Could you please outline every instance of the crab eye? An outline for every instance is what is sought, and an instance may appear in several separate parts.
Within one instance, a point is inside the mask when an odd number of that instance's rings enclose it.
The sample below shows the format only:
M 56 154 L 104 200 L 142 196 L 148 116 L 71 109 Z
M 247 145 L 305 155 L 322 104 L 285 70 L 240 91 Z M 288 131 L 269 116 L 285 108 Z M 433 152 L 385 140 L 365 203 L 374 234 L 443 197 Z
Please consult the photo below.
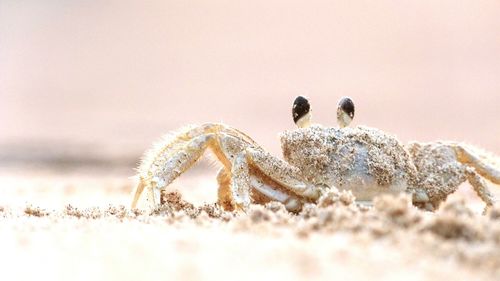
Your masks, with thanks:
M 343 128 L 344 127 L 348 126 L 350 124 L 354 117 L 355 109 L 354 104 L 351 98 L 347 97 L 343 97 L 339 102 L 337 110 L 337 120 L 339 124 L 339 126 Z
M 310 119 L 310 106 L 309 102 L 306 98 L 302 96 L 298 96 L 295 100 L 293 104 L 292 113 L 294 123 L 298 125 L 297 126 L 301 128 L 306 127 L 309 125 Z

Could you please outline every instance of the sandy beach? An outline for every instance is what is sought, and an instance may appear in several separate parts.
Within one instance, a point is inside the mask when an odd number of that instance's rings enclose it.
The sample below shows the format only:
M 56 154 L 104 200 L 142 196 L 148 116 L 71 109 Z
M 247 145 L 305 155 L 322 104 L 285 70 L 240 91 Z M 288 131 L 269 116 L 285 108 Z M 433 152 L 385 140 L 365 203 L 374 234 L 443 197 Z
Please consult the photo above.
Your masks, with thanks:
M 13 186 L 9 186 L 7 177 L 1 177 L 3 186 L 11 187 L 9 194 L 2 194 L 0 222 L 3 274 L 17 280 L 34 280 L 42 277 L 54 280 L 142 280 L 146 279 L 193 280 L 250 280 L 261 279 L 290 280 L 331 279 L 354 280 L 441 280 L 451 278 L 455 280 L 498 280 L 500 264 L 500 209 L 498 205 L 484 216 L 470 208 L 470 202 L 463 202 L 465 196 L 455 196 L 436 213 L 423 212 L 414 208 L 407 197 L 386 197 L 378 198 L 373 209 L 358 208 L 349 194 L 332 193 L 316 205 L 308 205 L 297 215 L 286 212 L 282 204 L 255 205 L 245 214 L 226 213 L 212 203 L 193 205 L 182 200 L 180 193 L 166 193 L 166 201 L 161 210 L 151 214 L 145 210 L 132 211 L 125 205 L 129 200 L 130 183 L 119 178 L 59 177 L 50 176 Z M 23 197 L 18 203 L 5 204 L 5 197 Z

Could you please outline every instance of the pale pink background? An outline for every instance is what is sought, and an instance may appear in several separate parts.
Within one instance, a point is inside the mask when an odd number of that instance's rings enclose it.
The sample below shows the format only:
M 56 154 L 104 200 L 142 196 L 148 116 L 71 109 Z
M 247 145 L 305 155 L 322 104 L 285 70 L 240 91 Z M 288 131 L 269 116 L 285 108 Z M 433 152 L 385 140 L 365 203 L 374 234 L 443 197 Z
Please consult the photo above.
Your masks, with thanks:
M 301 94 L 310 97 L 316 122 L 335 125 L 335 105 L 341 96 L 350 95 L 358 106 L 355 123 L 377 127 L 395 134 L 403 141 L 445 139 L 466 141 L 500 154 L 500 1 L 430 1 L 85 1 L 5 1 L 0 1 L 0 145 L 7 154 L 15 145 L 48 147 L 52 150 L 64 150 L 66 144 L 100 152 L 135 157 L 164 133 L 190 123 L 222 121 L 246 132 L 273 153 L 279 154 L 278 131 L 293 128 L 291 105 L 295 96 Z

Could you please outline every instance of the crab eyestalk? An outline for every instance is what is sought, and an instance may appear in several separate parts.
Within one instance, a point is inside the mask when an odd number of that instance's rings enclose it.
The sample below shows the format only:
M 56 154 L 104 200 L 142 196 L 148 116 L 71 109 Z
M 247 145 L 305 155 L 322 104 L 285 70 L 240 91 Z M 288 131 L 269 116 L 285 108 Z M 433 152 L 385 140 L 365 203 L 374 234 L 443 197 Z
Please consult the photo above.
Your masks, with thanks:
M 310 106 L 309 102 L 306 98 L 302 96 L 298 96 L 295 100 L 293 104 L 292 113 L 294 123 L 300 128 L 305 128 L 310 126 L 311 121 L 311 117 Z
M 347 127 L 352 121 L 354 117 L 355 109 L 354 104 L 351 98 L 347 97 L 343 97 L 339 102 L 337 110 L 337 119 L 338 125 L 342 128 Z

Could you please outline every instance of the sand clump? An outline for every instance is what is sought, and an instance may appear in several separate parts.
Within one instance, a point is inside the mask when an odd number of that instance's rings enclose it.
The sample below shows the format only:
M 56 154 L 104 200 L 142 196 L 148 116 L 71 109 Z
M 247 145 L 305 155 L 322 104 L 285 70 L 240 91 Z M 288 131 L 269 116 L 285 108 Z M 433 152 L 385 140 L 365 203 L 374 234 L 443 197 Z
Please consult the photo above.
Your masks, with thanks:
M 197 207 L 190 203 L 182 199 L 182 196 L 179 192 L 176 191 L 172 192 L 162 192 L 161 201 L 161 206 L 151 212 L 152 215 L 157 215 L 162 214 L 170 216 L 174 216 L 179 213 L 182 213 L 190 218 L 195 219 L 201 216 L 207 216 L 211 218 L 223 220 L 229 220 L 233 215 L 233 213 L 224 211 L 221 207 L 216 204 L 205 204 Z
M 29 205 L 24 209 L 24 213 L 29 216 L 41 217 L 49 215 L 49 212 L 39 207 L 35 207 L 31 205 Z

